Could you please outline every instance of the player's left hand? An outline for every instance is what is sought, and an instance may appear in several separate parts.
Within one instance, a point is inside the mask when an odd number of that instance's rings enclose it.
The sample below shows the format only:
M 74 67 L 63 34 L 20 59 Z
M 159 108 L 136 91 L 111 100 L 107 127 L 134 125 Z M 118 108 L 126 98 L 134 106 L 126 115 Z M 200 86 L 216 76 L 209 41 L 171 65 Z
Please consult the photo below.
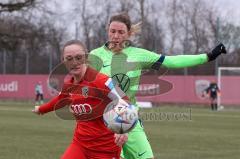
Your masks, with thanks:
M 211 52 L 207 54 L 208 58 L 208 61 L 212 61 L 216 59 L 219 55 L 224 54 L 228 53 L 227 52 L 225 46 L 221 43 L 215 47 Z
M 114 135 L 115 139 L 115 143 L 120 147 L 128 140 L 128 134 L 127 133 L 125 134 L 116 134 Z
M 31 111 L 34 113 L 40 115 L 39 108 L 41 106 L 35 106 L 33 110 Z

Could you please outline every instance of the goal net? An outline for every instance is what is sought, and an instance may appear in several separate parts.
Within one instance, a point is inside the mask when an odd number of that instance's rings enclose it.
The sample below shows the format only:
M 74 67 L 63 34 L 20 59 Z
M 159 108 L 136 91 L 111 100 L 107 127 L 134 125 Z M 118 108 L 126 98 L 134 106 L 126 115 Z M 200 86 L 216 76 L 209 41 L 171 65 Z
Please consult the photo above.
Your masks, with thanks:
M 240 67 L 219 67 L 218 70 L 218 86 L 220 90 L 221 94 L 217 100 L 218 108 L 223 108 L 223 106 L 240 106 Z

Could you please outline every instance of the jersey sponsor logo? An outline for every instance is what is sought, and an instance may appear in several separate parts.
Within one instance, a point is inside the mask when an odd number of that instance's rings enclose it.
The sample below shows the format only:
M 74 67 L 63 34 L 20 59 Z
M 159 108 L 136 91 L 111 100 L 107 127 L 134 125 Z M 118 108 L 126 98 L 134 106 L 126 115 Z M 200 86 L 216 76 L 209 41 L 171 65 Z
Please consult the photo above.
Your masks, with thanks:
M 85 103 L 83 104 L 79 104 L 71 105 L 70 108 L 70 112 L 71 112 L 76 115 L 89 114 L 93 113 L 92 112 L 92 108 L 89 104 Z
M 129 90 L 130 84 L 130 79 L 126 74 L 120 73 L 119 74 L 115 74 L 112 78 L 121 89 L 122 91 L 127 92 L 128 88 Z
M 198 98 L 203 99 L 204 99 L 208 96 L 205 95 L 205 91 L 208 87 L 210 83 L 208 80 L 196 80 L 195 83 L 195 92 Z

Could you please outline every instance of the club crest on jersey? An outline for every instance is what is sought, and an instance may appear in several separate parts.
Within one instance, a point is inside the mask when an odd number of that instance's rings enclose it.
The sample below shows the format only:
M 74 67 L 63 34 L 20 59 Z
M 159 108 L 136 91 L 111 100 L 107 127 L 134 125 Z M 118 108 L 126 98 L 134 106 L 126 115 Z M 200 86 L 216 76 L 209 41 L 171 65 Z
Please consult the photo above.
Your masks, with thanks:
M 88 96 L 88 94 L 89 88 L 85 86 L 85 87 L 82 88 L 82 94 L 86 99 Z

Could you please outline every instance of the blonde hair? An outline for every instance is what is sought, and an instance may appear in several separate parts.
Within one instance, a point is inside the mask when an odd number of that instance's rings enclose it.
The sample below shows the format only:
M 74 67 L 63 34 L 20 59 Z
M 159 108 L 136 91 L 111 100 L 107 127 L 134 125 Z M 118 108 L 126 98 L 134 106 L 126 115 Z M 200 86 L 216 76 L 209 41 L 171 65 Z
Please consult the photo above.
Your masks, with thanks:
M 134 35 L 140 33 L 142 28 L 142 22 L 138 22 L 138 23 L 131 25 L 131 30 L 130 28 L 131 35 Z

